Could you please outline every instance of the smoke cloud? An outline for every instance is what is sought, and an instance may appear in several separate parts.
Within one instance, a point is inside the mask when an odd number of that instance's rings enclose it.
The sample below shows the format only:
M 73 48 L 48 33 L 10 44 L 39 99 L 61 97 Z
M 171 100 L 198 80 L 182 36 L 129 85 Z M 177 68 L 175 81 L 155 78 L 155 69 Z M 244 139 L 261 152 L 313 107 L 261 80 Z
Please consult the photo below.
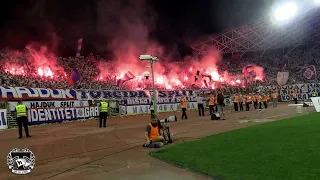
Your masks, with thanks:
M 125 83 L 136 89 L 150 88 L 151 80 L 143 78 L 143 73 L 147 70 L 151 72 L 148 62 L 139 60 L 139 56 L 143 54 L 149 54 L 153 56 L 157 56 L 160 60 L 154 64 L 155 76 L 155 83 L 167 89 L 180 88 L 185 88 L 194 85 L 198 87 L 207 87 L 203 80 L 202 75 L 210 78 L 206 80 L 209 85 L 207 88 L 214 88 L 216 83 L 221 82 L 232 84 L 232 76 L 227 71 L 219 73 L 217 64 L 222 60 L 222 53 L 212 48 L 207 55 L 200 57 L 195 55 L 184 57 L 182 65 L 174 62 L 182 60 L 176 58 L 177 48 L 169 49 L 153 39 L 150 34 L 157 26 L 157 13 L 149 6 L 145 0 L 133 0 L 129 1 L 123 0 L 118 0 L 106 1 L 100 0 L 97 6 L 97 27 L 99 34 L 108 39 L 105 43 L 103 48 L 99 46 L 99 49 L 107 48 L 109 52 L 112 52 L 113 57 L 110 61 L 100 62 L 96 64 L 100 72 L 96 79 L 102 81 L 111 80 L 111 82 L 105 82 L 116 84 L 116 80 L 123 77 L 126 72 L 130 71 L 136 76 L 135 79 Z M 51 43 L 46 45 L 35 43 L 30 43 L 27 47 L 29 53 L 28 62 L 32 64 L 40 76 L 54 77 L 65 73 L 63 68 L 58 66 L 56 56 L 57 58 L 56 50 L 61 39 L 55 33 L 51 33 Z M 264 77 L 263 68 L 256 67 L 257 76 Z M 199 69 L 201 76 L 195 83 L 194 77 Z M 19 69 L 19 74 L 24 71 L 17 66 L 15 69 Z M 22 56 L 18 54 L 15 56 Z

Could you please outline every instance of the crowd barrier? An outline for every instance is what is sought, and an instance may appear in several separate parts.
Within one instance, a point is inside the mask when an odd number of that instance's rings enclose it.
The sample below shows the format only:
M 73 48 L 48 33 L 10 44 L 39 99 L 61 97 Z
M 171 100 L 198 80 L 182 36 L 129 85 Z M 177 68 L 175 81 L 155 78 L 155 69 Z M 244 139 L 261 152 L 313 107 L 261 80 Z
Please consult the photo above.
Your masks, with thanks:
M 113 109 L 112 114 L 126 115 L 149 114 L 150 98 L 152 95 L 153 91 L 143 90 L 132 91 L 114 90 L 84 90 L 62 89 L 31 88 L 25 87 L 18 87 L 0 86 L 0 101 L 7 101 L 9 105 L 8 109 L 12 112 L 17 104 L 18 100 L 23 100 L 23 103 L 28 107 L 29 125 L 45 123 L 66 121 L 83 119 L 96 118 L 99 116 L 99 108 L 96 102 L 103 100 L 107 100 L 117 102 Z M 299 84 L 291 86 L 271 86 L 261 87 L 256 90 L 245 88 L 224 88 L 220 90 L 226 95 L 225 102 L 226 106 L 232 105 L 232 97 L 230 98 L 234 93 L 251 93 L 257 91 L 266 93 L 267 92 L 278 91 L 282 101 L 289 101 L 291 92 L 297 92 L 299 101 L 309 99 L 313 91 L 319 92 L 320 86 L 319 84 Z M 180 101 L 180 97 L 186 97 L 188 104 L 188 109 L 197 109 L 196 94 L 216 94 L 215 90 L 203 89 L 205 90 L 176 90 L 156 91 L 158 112 L 167 112 L 181 110 Z

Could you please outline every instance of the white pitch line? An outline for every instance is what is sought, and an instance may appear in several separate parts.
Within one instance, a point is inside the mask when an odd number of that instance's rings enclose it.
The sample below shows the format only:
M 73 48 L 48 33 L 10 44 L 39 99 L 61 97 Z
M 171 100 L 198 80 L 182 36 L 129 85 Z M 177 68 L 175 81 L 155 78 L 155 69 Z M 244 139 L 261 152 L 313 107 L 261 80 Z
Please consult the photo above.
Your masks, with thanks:
M 277 117 L 286 116 L 287 115 L 291 115 L 295 113 L 290 113 L 288 114 L 283 114 L 272 116 L 267 117 L 258 119 L 246 120 L 241 120 L 236 122 L 240 123 L 255 122 L 259 122 L 259 119 L 262 123 L 264 121 L 262 120 L 270 119 Z M 271 120 L 267 120 L 269 121 Z M 273 121 L 275 121 L 274 119 Z
M 295 113 L 289 113 L 288 114 L 284 114 L 272 116 L 270 116 L 263 119 L 268 119 L 278 117 L 289 115 L 293 114 Z

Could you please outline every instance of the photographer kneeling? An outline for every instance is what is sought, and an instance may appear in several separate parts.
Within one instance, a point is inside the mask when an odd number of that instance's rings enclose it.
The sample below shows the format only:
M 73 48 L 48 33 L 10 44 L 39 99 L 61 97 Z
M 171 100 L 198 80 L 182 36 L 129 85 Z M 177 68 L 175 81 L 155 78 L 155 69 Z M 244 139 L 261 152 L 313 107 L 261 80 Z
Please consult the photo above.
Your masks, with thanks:
M 163 136 L 159 135 L 161 134 L 160 131 L 163 127 L 161 126 L 160 121 L 153 117 L 151 120 L 151 122 L 146 126 L 145 131 L 145 135 L 146 143 L 142 146 L 146 147 L 151 148 L 161 148 L 166 142 Z

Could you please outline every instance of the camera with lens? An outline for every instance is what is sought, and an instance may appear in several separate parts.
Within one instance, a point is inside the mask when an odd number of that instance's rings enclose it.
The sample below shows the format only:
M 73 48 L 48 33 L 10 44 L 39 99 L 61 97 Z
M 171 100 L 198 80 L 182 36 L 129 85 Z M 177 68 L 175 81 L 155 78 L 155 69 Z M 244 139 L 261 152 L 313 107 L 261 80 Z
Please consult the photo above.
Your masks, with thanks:
M 159 120 L 161 124 L 173 122 L 176 122 L 177 121 L 177 117 L 175 116 L 172 116 L 168 117 L 169 118 Z
M 177 118 L 174 114 L 174 116 L 170 116 L 167 118 L 159 120 L 160 123 L 163 128 L 162 133 L 162 134 L 164 138 L 168 143 L 172 143 L 173 141 L 173 135 L 170 131 L 170 127 L 169 124 L 173 122 L 177 122 Z

